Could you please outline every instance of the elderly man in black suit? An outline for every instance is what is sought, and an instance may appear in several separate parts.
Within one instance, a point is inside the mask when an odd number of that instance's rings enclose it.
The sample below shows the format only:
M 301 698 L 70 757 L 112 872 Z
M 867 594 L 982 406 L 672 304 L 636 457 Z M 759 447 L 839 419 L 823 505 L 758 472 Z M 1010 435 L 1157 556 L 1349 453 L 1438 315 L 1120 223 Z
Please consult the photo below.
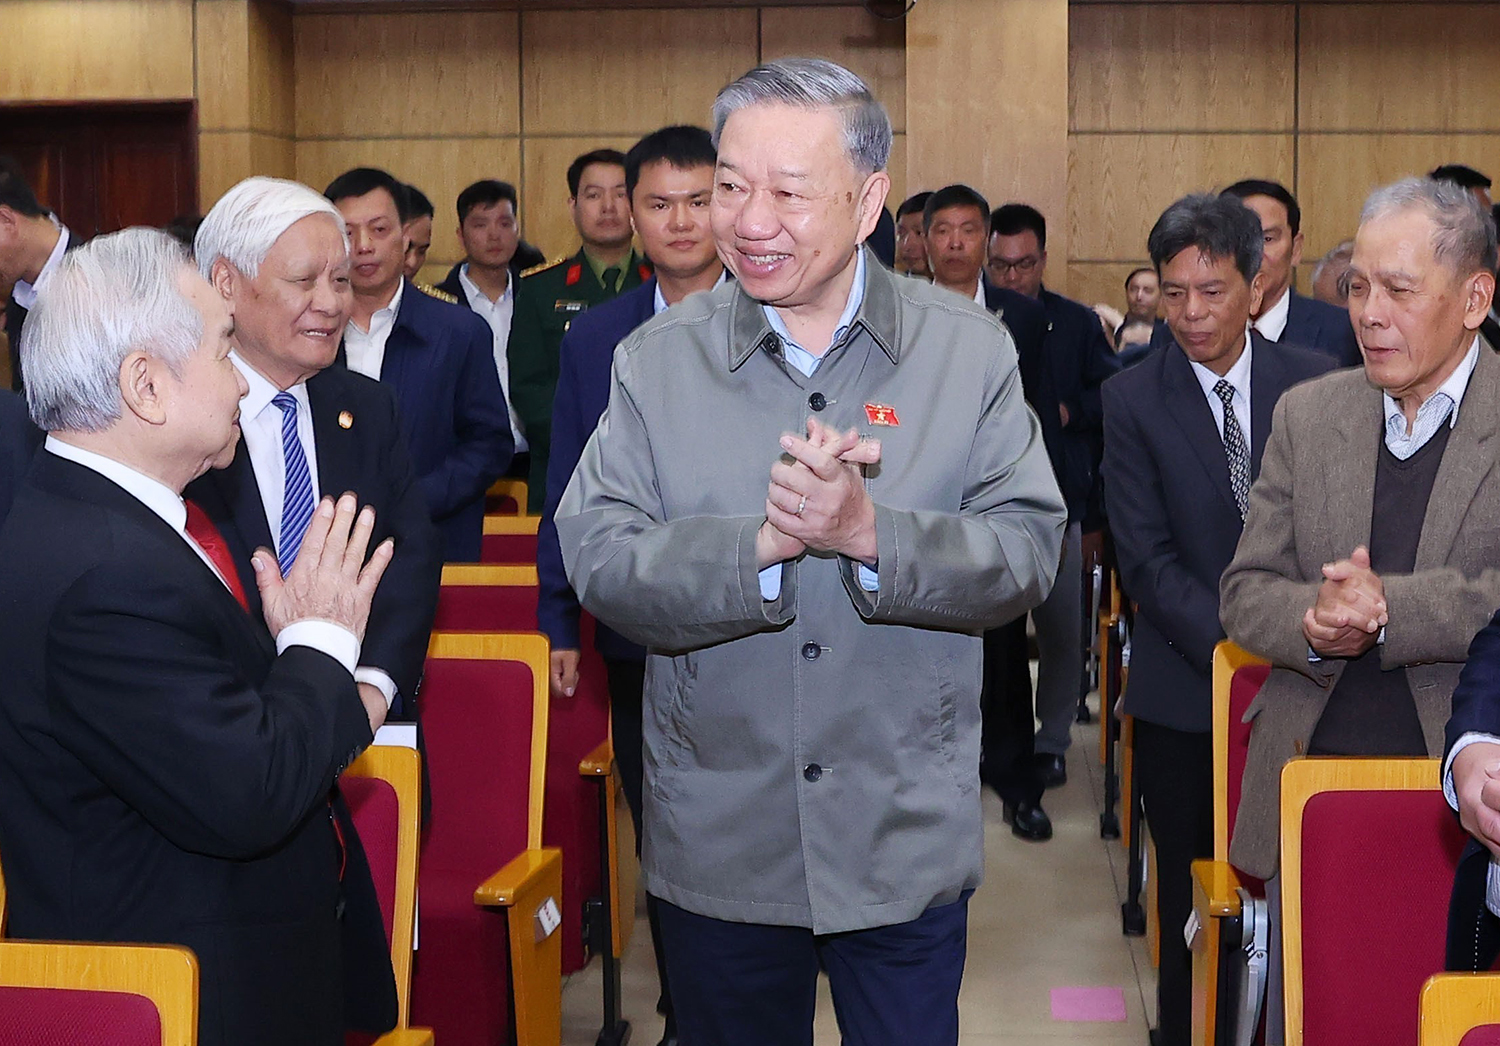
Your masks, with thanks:
M 1039 652 L 1036 711 L 1040 726 L 1035 738 L 1036 760 L 1049 786 L 1066 782 L 1065 752 L 1071 743 L 1070 730 L 1083 688 L 1083 532 L 1102 529 L 1103 520 L 1091 518 L 1098 514 L 1098 472 L 1102 427 L 1100 385 L 1121 366 L 1092 309 L 1047 289 L 1043 283 L 1046 264 L 1046 220 L 1034 207 L 1012 202 L 992 212 L 986 264 L 991 282 L 1039 301 L 1045 308 L 1048 324 L 1046 349 L 1058 401 L 1058 418 L 1062 427 L 1062 452 L 1054 462 L 1059 483 L 1068 506 L 1068 524 L 1056 583 L 1047 600 L 1032 612 Z
M 49 434 L 0 534 L 0 601 L 7 609 L 0 650 L 9 678 L 0 700 L 0 834 L 9 904 L 9 937 L 174 943 L 192 948 L 200 963 L 199 1041 L 207 1046 L 285 1042 L 335 1046 L 349 1028 L 379 1032 L 394 1025 L 397 1009 L 388 948 L 368 866 L 334 784 L 371 738 L 371 723 L 352 678 L 372 598 L 392 553 L 386 541 L 365 561 L 375 517 L 351 496 L 325 501 L 311 514 L 296 563 L 285 576 L 268 548 L 255 553 L 263 620 L 253 616 L 215 527 L 180 494 L 190 481 L 233 456 L 243 379 L 230 359 L 232 319 L 221 297 L 192 269 L 180 244 L 161 231 L 135 229 L 100 238 L 68 255 L 41 293 L 23 339 L 31 414 Z
M 393 392 L 381 382 L 333 365 L 350 308 L 349 255 L 342 216 L 326 198 L 300 183 L 256 176 L 234 186 L 209 211 L 195 239 L 198 268 L 229 304 L 235 320 L 233 360 L 249 387 L 240 405 L 242 438 L 228 467 L 205 474 L 189 488 L 188 496 L 203 506 L 227 538 L 254 612 L 259 612 L 250 560 L 254 548 L 274 548 L 285 567 L 294 559 L 300 519 L 320 496 L 353 491 L 378 514 L 377 540 L 392 537 L 398 549 L 373 607 L 355 678 L 374 721 L 382 720 L 399 695 L 398 713 L 412 719 L 436 604 L 443 555 L 402 436 Z
M 1191 959 L 1181 931 L 1191 906 L 1190 861 L 1212 855 L 1212 653 L 1225 634 L 1218 615 L 1218 582 L 1236 549 L 1251 485 L 1270 431 L 1273 407 L 1287 387 L 1332 368 L 1333 360 L 1310 351 L 1273 344 L 1252 330 L 1249 320 L 1261 296 L 1262 234 L 1256 216 L 1234 196 L 1195 195 L 1177 201 L 1162 214 L 1148 237 L 1149 256 L 1160 275 L 1170 339 L 1161 349 L 1104 384 L 1104 490 L 1125 591 L 1138 604 L 1125 709 L 1135 720 L 1136 758 L 1145 812 L 1158 853 L 1158 925 L 1162 928 L 1158 991 L 1159 1044 L 1185 1046 L 1191 1032 Z

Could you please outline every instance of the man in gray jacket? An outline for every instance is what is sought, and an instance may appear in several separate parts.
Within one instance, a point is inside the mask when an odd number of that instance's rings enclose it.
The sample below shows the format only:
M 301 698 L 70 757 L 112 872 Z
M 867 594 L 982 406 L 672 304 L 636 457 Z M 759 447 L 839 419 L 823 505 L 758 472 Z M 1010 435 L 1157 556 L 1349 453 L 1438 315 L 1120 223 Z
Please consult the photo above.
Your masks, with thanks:
M 661 925 L 683 1046 L 776 1046 L 809 1041 L 818 969 L 827 970 L 846 1043 L 956 1044 L 968 897 L 982 877 L 979 786 L 981 632 L 1038 605 L 1054 581 L 1065 511 L 1033 416 L 1024 403 L 1011 336 L 977 305 L 887 272 L 859 246 L 875 227 L 888 189 L 889 119 L 859 77 L 827 61 L 792 59 L 762 65 L 719 92 L 713 116 L 719 159 L 711 217 L 719 250 L 737 281 L 684 301 L 633 332 L 617 349 L 610 403 L 555 516 L 569 577 L 585 608 L 649 650 L 645 701 L 644 877 L 661 904 Z

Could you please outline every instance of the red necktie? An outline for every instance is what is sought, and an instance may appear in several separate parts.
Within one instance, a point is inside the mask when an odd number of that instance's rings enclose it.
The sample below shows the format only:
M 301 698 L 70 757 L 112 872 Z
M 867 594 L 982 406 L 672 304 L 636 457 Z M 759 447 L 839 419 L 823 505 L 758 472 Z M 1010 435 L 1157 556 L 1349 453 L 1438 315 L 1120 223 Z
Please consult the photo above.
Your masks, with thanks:
M 231 593 L 245 610 L 249 612 L 249 604 L 234 563 L 233 557 L 221 533 L 204 510 L 191 500 L 185 500 L 187 512 L 186 533 L 203 551 L 216 568 L 227 585 Z

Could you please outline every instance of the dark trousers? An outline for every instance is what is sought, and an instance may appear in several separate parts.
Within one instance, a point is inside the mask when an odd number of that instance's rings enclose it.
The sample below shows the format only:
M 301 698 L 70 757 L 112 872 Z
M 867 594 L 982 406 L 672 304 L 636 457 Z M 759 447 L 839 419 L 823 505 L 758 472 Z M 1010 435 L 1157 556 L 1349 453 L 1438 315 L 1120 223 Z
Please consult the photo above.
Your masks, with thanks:
M 1138 719 L 1134 720 L 1135 770 L 1139 780 L 1145 817 L 1155 845 L 1160 959 L 1158 982 L 1159 1042 L 1164 1046 L 1187 1046 L 1191 1038 L 1191 956 L 1182 931 L 1191 911 L 1191 861 L 1212 856 L 1212 734 L 1180 731 Z
M 980 775 L 983 782 L 991 786 L 1007 804 L 1039 804 L 1045 789 L 1035 762 L 1035 727 L 1026 620 L 1023 615 L 1010 623 L 985 632 L 983 638 L 982 738 Z
M 1471 839 L 1456 869 L 1449 910 L 1445 969 L 1458 972 L 1483 972 L 1491 970 L 1500 951 L 1500 921 L 1487 907 L 1486 899 L 1488 880 L 1489 852 Z
M 528 480 L 530 472 L 530 463 L 531 457 L 529 451 L 525 451 L 514 454 L 503 476 L 509 478 Z
M 642 831 L 643 765 L 643 699 L 645 662 L 609 659 L 605 664 L 611 704 L 611 723 L 615 760 L 635 828 L 637 857 L 639 856 Z M 657 1011 L 666 1017 L 669 1030 L 675 1026 L 668 984 L 660 930 L 657 898 L 647 895 L 647 911 L 660 988 Z
M 958 996 L 965 958 L 968 893 L 958 901 L 931 908 L 909 923 L 817 937 L 807 928 L 735 923 L 691 913 L 660 900 L 661 920 L 677 1013 L 681 1046 L 812 1046 L 818 969 L 826 970 L 844 1046 L 955 1046 L 958 1040 Z

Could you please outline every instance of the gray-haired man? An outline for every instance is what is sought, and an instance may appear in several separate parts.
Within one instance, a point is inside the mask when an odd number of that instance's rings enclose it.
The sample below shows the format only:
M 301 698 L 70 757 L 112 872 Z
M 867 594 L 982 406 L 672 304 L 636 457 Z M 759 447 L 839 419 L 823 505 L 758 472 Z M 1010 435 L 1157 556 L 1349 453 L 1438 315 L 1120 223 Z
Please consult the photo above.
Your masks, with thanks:
M 721 91 L 714 107 L 719 160 L 712 216 L 719 250 L 738 282 L 692 298 L 638 329 L 617 350 L 610 404 L 556 513 L 568 575 L 586 608 L 650 650 L 646 691 L 645 881 L 658 899 L 682 1043 L 727 1046 L 808 1042 L 819 966 L 827 970 L 846 1043 L 955 1043 L 968 897 L 981 879 L 983 853 L 978 782 L 981 630 L 1013 618 L 1046 596 L 1057 564 L 1064 510 L 1034 418 L 1024 404 L 1011 337 L 980 307 L 887 272 L 859 246 L 875 227 L 888 187 L 889 119 L 859 78 L 830 62 L 796 59 L 764 64 Z

